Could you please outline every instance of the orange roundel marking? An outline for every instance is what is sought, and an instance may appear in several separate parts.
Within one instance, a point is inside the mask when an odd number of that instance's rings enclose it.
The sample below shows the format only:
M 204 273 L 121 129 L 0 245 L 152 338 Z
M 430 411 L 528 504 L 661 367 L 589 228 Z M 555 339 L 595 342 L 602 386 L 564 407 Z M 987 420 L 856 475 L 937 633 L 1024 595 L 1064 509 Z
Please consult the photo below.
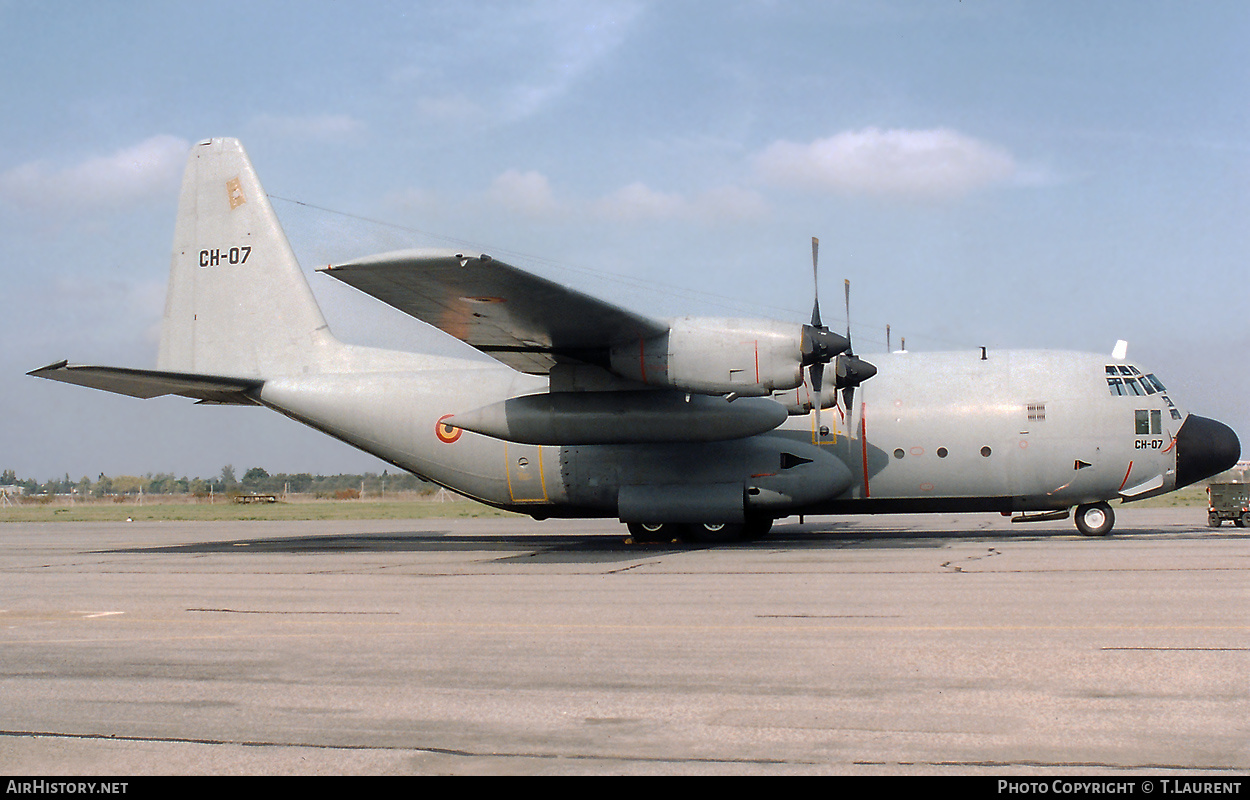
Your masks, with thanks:
M 443 442 L 448 444 L 453 443 L 459 439 L 463 432 L 460 428 L 448 424 L 444 421 L 448 419 L 454 415 L 445 415 L 436 422 L 435 432 L 438 439 Z

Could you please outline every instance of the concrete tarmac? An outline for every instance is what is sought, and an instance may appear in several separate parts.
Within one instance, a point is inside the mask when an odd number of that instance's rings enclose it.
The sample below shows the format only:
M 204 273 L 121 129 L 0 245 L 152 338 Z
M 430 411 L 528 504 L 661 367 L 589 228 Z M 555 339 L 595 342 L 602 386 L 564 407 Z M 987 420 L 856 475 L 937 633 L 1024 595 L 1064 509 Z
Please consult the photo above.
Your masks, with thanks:
M 762 542 L 717 548 L 626 544 L 624 527 L 614 521 L 446 520 L 317 522 L 0 524 L 0 763 L 9 775 L 247 774 L 999 774 L 1008 775 L 1245 774 L 1250 768 L 1250 543 L 1243 528 L 1206 529 L 1204 509 L 1119 509 L 1115 534 L 1102 540 L 1080 537 L 1070 521 L 1019 525 L 993 515 L 881 516 L 784 520 Z

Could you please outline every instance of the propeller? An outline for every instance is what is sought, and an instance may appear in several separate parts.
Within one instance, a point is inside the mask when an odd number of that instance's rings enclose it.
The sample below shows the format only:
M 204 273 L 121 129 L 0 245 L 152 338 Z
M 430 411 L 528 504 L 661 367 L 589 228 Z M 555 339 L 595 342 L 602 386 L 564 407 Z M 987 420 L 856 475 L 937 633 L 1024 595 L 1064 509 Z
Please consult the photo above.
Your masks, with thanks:
M 877 370 L 875 366 L 855 356 L 851 342 L 850 317 L 850 281 L 846 278 L 844 285 L 847 326 L 846 340 L 847 346 L 844 352 L 838 356 L 835 368 L 837 387 L 843 389 L 843 400 L 848 416 L 851 411 L 855 386 L 856 387 L 876 374 Z
M 831 332 L 822 322 L 820 312 L 818 278 L 818 257 L 819 239 L 812 237 L 812 251 L 814 300 L 811 324 L 803 326 L 802 353 L 801 365 L 809 367 L 809 375 L 813 393 L 817 433 L 821 432 L 821 398 L 823 383 L 824 366 L 850 347 L 849 339 Z

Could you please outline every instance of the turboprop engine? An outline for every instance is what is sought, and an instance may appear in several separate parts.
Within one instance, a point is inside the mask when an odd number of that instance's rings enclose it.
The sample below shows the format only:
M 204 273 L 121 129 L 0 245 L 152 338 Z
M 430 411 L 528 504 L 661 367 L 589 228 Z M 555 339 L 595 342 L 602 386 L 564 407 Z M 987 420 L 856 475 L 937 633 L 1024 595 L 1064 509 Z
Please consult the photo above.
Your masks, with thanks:
M 826 362 L 847 348 L 848 342 L 841 336 L 819 327 L 755 319 L 684 317 L 673 321 L 668 331 L 661 335 L 615 346 L 610 351 L 610 367 L 615 374 L 650 385 L 670 387 L 697 394 L 763 397 L 780 390 L 795 389 L 803 383 L 803 367 L 819 361 Z

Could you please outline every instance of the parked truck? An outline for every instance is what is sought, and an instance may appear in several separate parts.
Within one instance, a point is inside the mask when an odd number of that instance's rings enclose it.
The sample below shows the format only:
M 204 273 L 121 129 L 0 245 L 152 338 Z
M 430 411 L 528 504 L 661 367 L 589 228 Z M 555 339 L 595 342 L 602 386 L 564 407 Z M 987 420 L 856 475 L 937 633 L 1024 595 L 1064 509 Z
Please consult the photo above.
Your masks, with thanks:
M 1238 527 L 1246 527 L 1250 522 L 1250 483 L 1240 482 L 1210 483 L 1208 487 L 1209 503 L 1208 525 L 1213 528 L 1220 527 L 1225 520 L 1230 520 Z

